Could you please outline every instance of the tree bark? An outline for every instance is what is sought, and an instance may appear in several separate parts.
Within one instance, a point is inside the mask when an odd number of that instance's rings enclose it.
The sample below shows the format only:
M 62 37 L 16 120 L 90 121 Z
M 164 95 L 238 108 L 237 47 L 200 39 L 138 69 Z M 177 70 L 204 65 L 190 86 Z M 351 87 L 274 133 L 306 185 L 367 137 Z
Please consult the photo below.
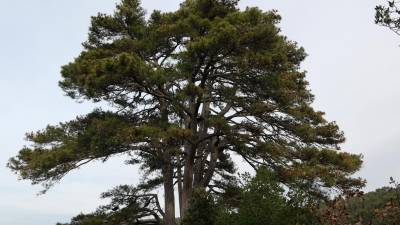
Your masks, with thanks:
M 216 143 L 217 141 L 215 137 L 210 140 L 209 149 L 209 151 L 211 154 L 209 165 L 207 169 L 201 182 L 201 186 L 205 188 L 210 184 L 208 183 L 210 183 L 215 171 L 218 159 L 220 152 L 220 150 L 217 144 Z
M 182 220 L 184 214 L 182 208 L 182 194 L 183 190 L 182 179 L 183 178 L 182 173 L 181 156 L 182 155 L 178 155 L 177 158 L 177 169 L 178 189 L 179 207 L 180 217 Z
M 182 200 L 182 204 L 183 220 L 189 208 L 193 190 L 193 176 L 194 164 L 196 153 L 196 147 L 193 143 L 194 143 L 197 136 L 197 127 L 198 129 L 197 118 L 198 113 L 196 107 L 195 96 L 191 96 L 189 103 L 191 114 L 186 118 L 185 122 L 187 128 L 191 130 L 192 136 L 192 142 L 186 140 L 184 144 L 185 161 L 184 163 L 183 186 Z
M 181 209 L 183 218 L 182 219 L 184 218 L 190 206 L 190 202 L 193 190 L 193 179 L 194 159 L 194 148 L 191 147 L 193 146 L 187 146 L 187 154 L 185 162 L 183 180 L 182 205 L 182 209 Z
M 208 153 L 206 149 L 207 147 L 206 140 L 203 141 L 203 142 L 199 144 L 196 157 L 194 168 L 194 179 L 193 184 L 194 188 L 200 187 L 199 186 L 201 182 L 204 170 L 205 163 L 207 159 L 209 152 Z M 204 94 L 203 96 L 204 102 L 202 106 L 201 118 L 201 122 L 199 124 L 199 136 L 201 139 L 205 138 L 208 134 L 208 128 L 206 124 L 210 111 L 210 102 L 207 100 L 209 95 L 208 94 Z
M 166 145 L 161 147 L 163 150 L 163 161 L 164 161 L 162 169 L 163 176 L 164 182 L 163 181 L 164 189 L 165 210 L 164 219 L 164 225 L 176 225 L 175 210 L 175 204 L 174 181 L 174 174 L 173 159 L 168 143 L 160 143 Z M 165 128 L 167 127 L 169 122 L 168 119 L 168 112 L 166 104 L 164 101 L 160 101 L 161 120 L 164 124 Z
M 165 163 L 163 171 L 164 181 L 164 191 L 165 207 L 164 224 L 167 225 L 174 225 L 176 224 L 175 211 L 175 200 L 174 191 L 173 172 L 173 168 L 171 164 L 172 157 L 170 155 L 168 151 L 164 153 L 165 155 Z

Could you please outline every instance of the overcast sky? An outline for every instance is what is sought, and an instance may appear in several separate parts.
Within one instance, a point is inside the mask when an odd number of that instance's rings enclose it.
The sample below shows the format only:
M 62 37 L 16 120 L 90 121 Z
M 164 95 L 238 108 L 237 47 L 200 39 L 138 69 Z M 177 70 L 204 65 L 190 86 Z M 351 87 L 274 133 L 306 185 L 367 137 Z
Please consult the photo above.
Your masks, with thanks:
M 113 12 L 116 0 L 0 0 L 0 193 L 0 225 L 53 225 L 58 221 L 66 222 L 71 217 L 82 211 L 87 212 L 93 211 L 100 202 L 98 198 L 100 193 L 119 184 L 134 183 L 138 181 L 138 171 L 132 167 L 121 166 L 121 159 L 115 159 L 105 164 L 95 164 L 72 173 L 46 195 L 36 196 L 41 187 L 32 187 L 28 182 L 17 181 L 17 177 L 5 167 L 8 158 L 14 155 L 25 143 L 23 138 L 25 132 L 41 129 L 47 125 L 69 120 L 88 112 L 94 107 L 90 104 L 79 104 L 64 95 L 56 83 L 60 80 L 59 67 L 69 62 L 81 52 L 81 44 L 86 38 L 90 17 L 98 12 Z M 386 185 L 390 176 L 400 179 L 400 165 L 397 161 L 400 157 L 400 79 L 399 75 L 400 37 L 373 23 L 375 5 L 385 1 L 371 0 L 340 0 L 332 1 L 310 0 L 241 0 L 241 7 L 250 6 L 257 6 L 265 10 L 277 9 L 283 17 L 281 25 L 284 34 L 305 48 L 309 56 L 303 65 L 303 69 L 307 70 L 312 91 L 316 95 L 315 108 L 326 112 L 328 120 L 335 120 L 346 134 L 347 142 L 343 146 L 344 150 L 364 155 L 365 163 L 359 175 L 368 180 L 367 191 Z M 149 12 L 156 8 L 165 11 L 175 10 L 181 1 L 175 0 L 162 1 L 158 0 L 143 0 L 143 7 Z

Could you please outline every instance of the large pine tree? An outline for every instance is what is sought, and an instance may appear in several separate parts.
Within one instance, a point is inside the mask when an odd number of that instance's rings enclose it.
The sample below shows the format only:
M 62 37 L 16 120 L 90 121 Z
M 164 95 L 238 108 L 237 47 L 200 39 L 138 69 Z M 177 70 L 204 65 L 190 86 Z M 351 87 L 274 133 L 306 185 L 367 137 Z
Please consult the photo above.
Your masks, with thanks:
M 108 102 L 115 110 L 104 111 L 100 109 L 71 121 L 28 134 L 27 138 L 32 144 L 22 149 L 17 156 L 10 159 L 8 166 L 23 179 L 31 180 L 33 184 L 43 184 L 46 190 L 69 172 L 93 161 L 106 161 L 113 156 L 125 155 L 129 164 L 140 164 L 146 172 L 142 183 L 136 187 L 122 186 L 108 193 L 120 206 L 114 206 L 113 211 L 124 212 L 126 218 L 140 219 L 152 216 L 168 225 L 175 225 L 175 188 L 177 188 L 181 218 L 190 207 L 192 193 L 197 188 L 220 194 L 235 176 L 235 164 L 231 156 L 238 156 L 255 169 L 261 166 L 270 170 L 278 176 L 281 183 L 289 188 L 295 183 L 309 193 L 324 197 L 328 190 L 345 190 L 362 186 L 364 181 L 349 177 L 359 170 L 362 162 L 360 156 L 337 151 L 344 138 L 337 125 L 324 119 L 324 113 L 312 108 L 313 97 L 300 65 L 306 55 L 303 49 L 282 35 L 278 26 L 281 17 L 274 11 L 265 12 L 257 8 L 247 8 L 242 11 L 237 6 L 238 0 L 185 0 L 177 11 L 167 13 L 155 11 L 146 19 L 144 10 L 140 6 L 139 0 L 122 0 L 113 15 L 99 14 L 92 19 L 88 40 L 83 44 L 84 50 L 74 61 L 62 67 L 61 87 L 71 98 L 99 102 Z M 161 208 L 157 196 L 152 194 L 152 190 L 163 186 L 165 207 Z

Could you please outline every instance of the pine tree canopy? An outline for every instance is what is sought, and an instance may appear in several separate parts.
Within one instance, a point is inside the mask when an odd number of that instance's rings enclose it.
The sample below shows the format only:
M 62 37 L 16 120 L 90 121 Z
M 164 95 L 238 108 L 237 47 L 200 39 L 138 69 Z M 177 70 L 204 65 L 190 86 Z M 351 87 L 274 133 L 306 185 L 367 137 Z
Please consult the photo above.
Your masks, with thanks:
M 393 31 L 398 35 L 400 35 L 400 12 L 399 3 L 398 1 L 390 0 L 391 1 L 387 1 L 387 5 L 380 5 L 376 6 L 375 11 L 376 11 L 375 18 L 375 23 L 382 26 L 386 27 Z
M 328 190 L 345 190 L 362 186 L 363 180 L 351 177 L 361 166 L 361 156 L 339 151 L 339 146 L 345 139 L 337 124 L 324 120 L 324 113 L 313 109 L 312 105 L 314 97 L 310 92 L 305 72 L 299 66 L 306 56 L 304 49 L 282 35 L 278 25 L 280 18 L 276 11 L 263 11 L 256 7 L 239 10 L 236 0 L 185 0 L 175 12 L 154 11 L 147 17 L 138 0 L 122 0 L 112 15 L 100 14 L 92 18 L 88 39 L 81 54 L 70 63 L 62 67 L 60 86 L 70 98 L 110 104 L 113 109 L 106 111 L 95 109 L 92 113 L 27 135 L 27 139 L 31 144 L 23 148 L 18 155 L 10 159 L 8 166 L 23 179 L 31 180 L 35 184 L 43 184 L 46 190 L 71 171 L 93 161 L 105 161 L 114 156 L 126 156 L 127 164 L 140 164 L 145 173 L 139 189 L 147 193 L 162 185 L 166 194 L 165 210 L 171 212 L 174 205 L 174 187 L 178 187 L 182 214 L 189 208 L 190 199 L 194 189 L 201 188 L 220 194 L 235 176 L 238 163 L 231 158 L 237 155 L 256 170 L 261 166 L 270 170 L 288 187 L 295 183 L 300 184 L 304 189 L 320 196 L 326 196 Z

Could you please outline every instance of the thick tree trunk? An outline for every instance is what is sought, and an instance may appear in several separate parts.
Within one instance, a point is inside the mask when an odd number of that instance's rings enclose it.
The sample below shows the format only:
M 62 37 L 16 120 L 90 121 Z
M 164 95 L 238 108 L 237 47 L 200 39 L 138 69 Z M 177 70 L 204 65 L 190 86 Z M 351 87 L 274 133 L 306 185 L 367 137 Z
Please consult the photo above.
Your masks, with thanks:
M 165 208 L 164 225 L 174 225 L 176 224 L 175 211 L 175 200 L 174 191 L 173 172 L 173 168 L 170 162 L 172 161 L 171 157 L 169 153 L 165 153 L 165 163 L 163 171 L 164 181 L 164 190 L 165 198 L 164 196 L 165 204 Z
M 194 150 L 191 146 L 187 146 L 187 153 L 185 162 L 183 179 L 182 198 L 182 208 L 181 208 L 183 219 L 190 207 L 190 203 L 193 190 L 193 178 L 194 158 Z
M 194 168 L 194 179 L 193 184 L 194 188 L 200 187 L 200 184 L 203 177 L 204 167 L 205 167 L 205 163 L 209 154 L 209 152 L 207 152 L 207 145 L 206 141 L 201 142 L 203 143 L 199 143 L 198 149 L 196 152 L 196 158 Z M 201 117 L 200 115 L 201 120 L 199 124 L 199 135 L 200 139 L 201 139 L 205 138 L 208 134 L 208 128 L 206 124 L 206 122 L 210 113 L 210 102 L 207 101 L 203 103 L 202 108 Z M 209 95 L 205 93 L 203 96 L 204 99 L 207 99 Z
M 164 187 L 164 195 L 165 204 L 164 225 L 176 225 L 175 210 L 175 204 L 174 181 L 174 168 L 172 164 L 173 160 L 170 150 L 168 146 L 164 146 L 163 159 L 164 161 L 162 170 L 164 182 L 163 181 Z M 161 119 L 165 127 L 169 123 L 168 118 L 168 113 L 165 101 L 164 103 L 162 100 L 160 103 Z
M 191 113 L 185 120 L 185 127 L 191 130 L 193 140 L 190 142 L 186 140 L 184 144 L 184 149 L 185 157 L 184 168 L 183 181 L 182 206 L 183 220 L 189 208 L 193 190 L 193 176 L 194 164 L 196 153 L 196 146 L 192 143 L 195 142 L 195 137 L 197 137 L 197 130 L 198 126 L 197 121 L 197 111 L 195 99 L 195 96 L 192 96 L 189 102 L 190 109 Z

